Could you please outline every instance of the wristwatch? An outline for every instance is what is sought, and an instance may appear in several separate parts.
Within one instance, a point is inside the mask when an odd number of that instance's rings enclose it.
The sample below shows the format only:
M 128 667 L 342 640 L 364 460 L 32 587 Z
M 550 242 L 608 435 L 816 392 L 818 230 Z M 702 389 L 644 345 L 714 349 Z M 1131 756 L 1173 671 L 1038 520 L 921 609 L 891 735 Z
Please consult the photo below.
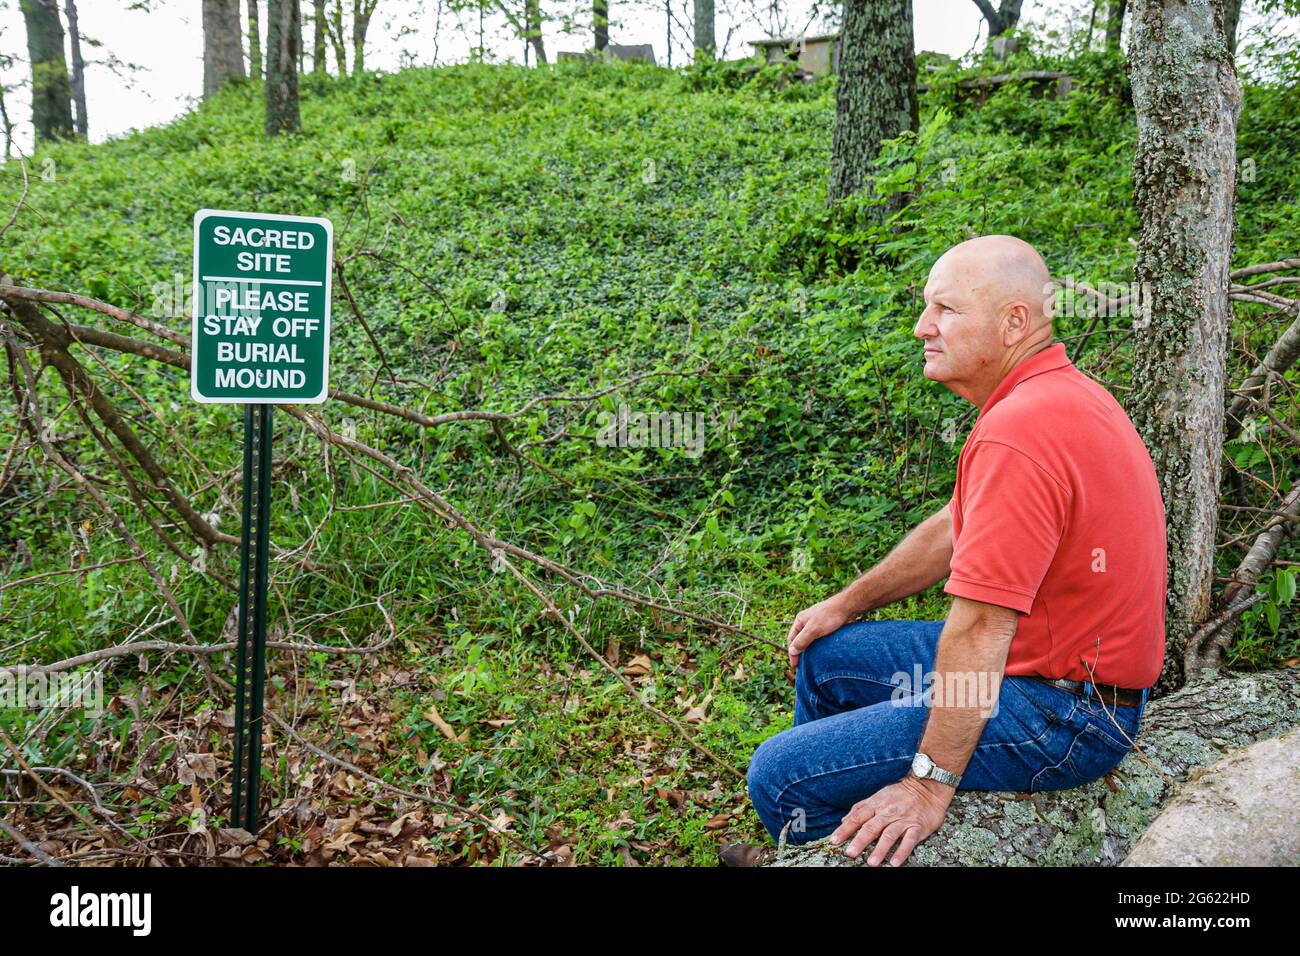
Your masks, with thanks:
M 961 780 L 961 775 L 944 770 L 938 767 L 928 755 L 917 751 L 911 766 L 911 772 L 919 779 L 932 779 L 949 786 L 956 788 Z

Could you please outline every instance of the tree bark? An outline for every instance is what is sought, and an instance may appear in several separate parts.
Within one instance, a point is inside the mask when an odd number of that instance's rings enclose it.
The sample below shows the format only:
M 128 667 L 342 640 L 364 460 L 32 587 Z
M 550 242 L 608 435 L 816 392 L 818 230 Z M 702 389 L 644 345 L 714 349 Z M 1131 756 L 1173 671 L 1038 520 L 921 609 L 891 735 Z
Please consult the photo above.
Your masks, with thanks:
M 547 60 L 542 33 L 542 22 L 540 4 L 541 0 L 525 0 L 525 18 L 526 38 L 535 56 L 537 64 L 546 64 Z
M 1002 0 L 1000 7 L 994 8 L 990 0 L 973 0 L 988 24 L 989 30 L 988 39 L 990 40 L 1017 27 L 1020 16 L 1023 0 Z
M 1133 0 L 1128 62 L 1138 127 L 1134 169 L 1135 197 L 1141 220 L 1135 277 L 1144 294 L 1135 345 L 1130 414 L 1154 461 L 1163 494 L 1167 523 L 1168 585 L 1165 670 L 1158 685 L 1163 692 L 1196 675 L 1181 673 L 1187 641 L 1209 614 L 1212 594 L 1224 421 L 1225 362 L 1231 311 L 1228 296 L 1234 222 L 1236 124 L 1241 101 L 1231 55 L 1225 45 L 1215 0 Z
M 996 866 L 1025 865 L 1114 866 L 1121 862 L 1175 791 L 1198 768 L 1209 766 L 1225 754 L 1263 739 L 1280 736 L 1300 722 L 1300 669 L 1285 669 L 1248 676 L 1233 676 L 1188 684 L 1176 693 L 1149 703 L 1137 741 L 1137 746 L 1108 777 L 1073 789 L 1026 794 L 964 791 L 957 793 L 941 828 L 913 851 L 906 866 Z M 853 862 L 823 839 L 798 846 L 783 846 L 772 866 L 864 866 L 865 854 Z
M 242 33 L 239 0 L 202 0 L 202 23 L 204 39 L 204 97 L 214 94 L 230 77 L 245 77 L 242 47 Z
M 74 132 L 71 104 L 71 86 L 64 54 L 64 35 L 56 0 L 21 0 L 20 4 L 24 18 L 31 71 L 32 119 L 37 143 L 68 137 Z
M 1126 10 L 1127 0 L 1110 0 L 1109 4 L 1106 31 L 1106 45 L 1108 49 L 1119 49 L 1121 45 L 1122 29 Z
M 593 26 L 595 49 L 600 52 L 608 48 L 609 38 L 609 4 L 608 0 L 593 0 Z
M 378 0 L 353 0 L 352 40 L 353 46 L 353 74 L 359 74 L 364 72 L 364 47 L 369 24 Z
M 268 16 L 266 70 L 266 135 L 270 136 L 297 131 L 300 127 L 298 87 L 298 46 L 301 38 L 298 0 L 268 0 Z
M 323 74 L 326 70 L 326 57 L 325 0 L 313 0 L 313 72 Z
M 343 0 L 334 0 L 334 4 L 325 23 L 327 34 L 335 55 L 337 71 L 340 77 L 347 76 L 346 44 L 344 39 Z
M 697 58 L 702 54 L 712 57 L 716 55 L 715 16 L 715 0 L 694 0 L 694 48 Z
M 877 158 L 881 143 L 917 126 L 916 71 L 911 0 L 845 0 L 828 201 L 836 201 L 857 192 L 868 179 L 872 163 Z
M 3 132 L 5 144 L 4 155 L 5 159 L 10 158 L 12 154 L 13 142 L 13 124 L 8 113 L 7 106 L 3 97 L 4 89 L 3 84 L 0 84 L 0 124 L 3 128 Z
M 1223 0 L 1224 32 L 1228 49 L 1234 57 L 1237 43 L 1237 35 L 1242 4 L 1242 0 Z
M 259 17 L 258 0 L 246 0 L 248 9 L 249 75 L 254 78 L 262 78 L 262 56 L 261 37 Z
M 83 139 L 88 137 L 88 122 L 85 91 L 84 61 L 81 49 L 77 10 L 75 0 L 65 0 L 64 10 L 68 25 L 71 59 L 71 90 L 74 109 L 74 130 Z

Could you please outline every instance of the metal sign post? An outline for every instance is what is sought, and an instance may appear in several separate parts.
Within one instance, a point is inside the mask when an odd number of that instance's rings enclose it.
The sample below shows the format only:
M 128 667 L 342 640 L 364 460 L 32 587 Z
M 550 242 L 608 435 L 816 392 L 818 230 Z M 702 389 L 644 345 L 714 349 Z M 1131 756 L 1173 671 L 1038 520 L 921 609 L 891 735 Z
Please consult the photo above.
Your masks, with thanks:
M 255 834 L 258 828 L 261 747 L 265 664 L 266 597 L 268 578 L 271 473 L 272 455 L 272 404 L 245 404 L 245 434 L 237 659 L 231 825 Z
M 194 217 L 194 289 L 190 394 L 199 403 L 243 403 L 245 431 L 231 824 L 255 834 L 258 830 L 265 666 L 272 455 L 272 412 L 274 404 L 319 404 L 327 398 L 332 250 L 332 226 L 327 219 L 201 209 Z

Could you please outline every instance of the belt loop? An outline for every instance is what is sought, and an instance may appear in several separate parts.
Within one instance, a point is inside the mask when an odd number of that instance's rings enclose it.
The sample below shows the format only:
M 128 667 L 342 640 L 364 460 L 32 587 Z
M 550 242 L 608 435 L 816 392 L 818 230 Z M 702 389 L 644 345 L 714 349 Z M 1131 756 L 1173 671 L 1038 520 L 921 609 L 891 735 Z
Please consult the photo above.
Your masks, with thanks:
M 1094 686 L 1091 681 L 1083 680 L 1084 696 L 1085 698 L 1089 698 L 1093 696 L 1094 692 Z

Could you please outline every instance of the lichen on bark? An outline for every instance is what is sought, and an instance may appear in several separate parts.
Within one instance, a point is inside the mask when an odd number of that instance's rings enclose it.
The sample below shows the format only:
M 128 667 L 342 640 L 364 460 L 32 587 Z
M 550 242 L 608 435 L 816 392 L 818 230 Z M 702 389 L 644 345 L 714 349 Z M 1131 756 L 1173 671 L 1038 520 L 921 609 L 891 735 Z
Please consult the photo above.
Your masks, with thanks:
M 1171 689 L 1212 662 L 1194 661 L 1184 675 L 1184 652 L 1190 636 L 1210 612 L 1224 420 L 1225 357 L 1231 312 L 1228 297 L 1234 222 L 1236 124 L 1241 100 L 1231 55 L 1223 38 L 1220 0 L 1134 0 L 1128 61 L 1138 130 L 1134 163 L 1134 195 L 1142 222 L 1134 278 L 1144 293 L 1135 330 L 1133 389 L 1127 407 L 1151 454 L 1161 485 L 1167 516 L 1168 585 L 1165 670 L 1160 681 L 1160 691 Z

